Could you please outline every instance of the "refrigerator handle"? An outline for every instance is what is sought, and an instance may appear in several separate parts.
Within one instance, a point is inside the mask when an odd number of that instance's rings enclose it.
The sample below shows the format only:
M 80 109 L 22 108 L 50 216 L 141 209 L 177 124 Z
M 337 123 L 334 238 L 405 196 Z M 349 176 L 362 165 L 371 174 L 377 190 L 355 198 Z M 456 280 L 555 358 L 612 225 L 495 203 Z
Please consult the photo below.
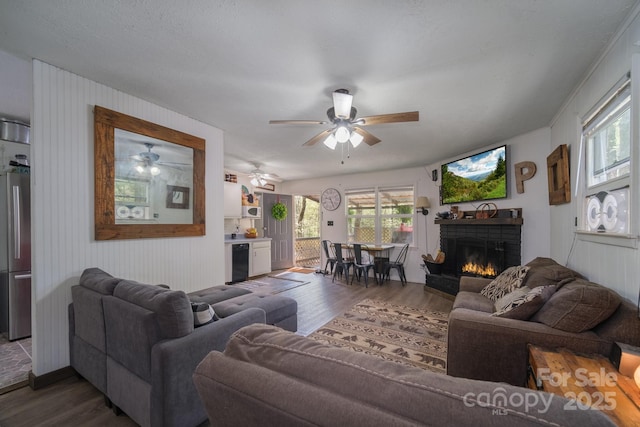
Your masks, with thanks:
M 14 255 L 15 259 L 19 259 L 21 255 L 20 251 L 21 243 L 20 202 L 20 190 L 19 186 L 12 186 L 13 204 L 13 211 L 14 251 Z
M 16 275 L 14 277 L 15 280 L 29 279 L 33 276 L 29 273 L 26 274 Z

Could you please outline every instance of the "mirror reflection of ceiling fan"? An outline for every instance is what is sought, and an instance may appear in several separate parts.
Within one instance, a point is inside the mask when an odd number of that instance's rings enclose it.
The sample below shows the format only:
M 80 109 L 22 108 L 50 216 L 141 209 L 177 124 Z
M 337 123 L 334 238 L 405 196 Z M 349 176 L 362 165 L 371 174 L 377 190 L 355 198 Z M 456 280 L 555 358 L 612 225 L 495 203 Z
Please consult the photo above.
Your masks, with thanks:
M 305 146 L 311 146 L 321 141 L 333 151 L 339 143 L 343 144 L 349 141 L 355 149 L 362 141 L 371 146 L 381 141 L 381 140 L 361 127 L 371 125 L 417 121 L 419 120 L 419 111 L 378 115 L 356 118 L 357 109 L 352 106 L 353 96 L 345 89 L 339 89 L 333 92 L 333 106 L 327 110 L 328 121 L 300 120 L 271 120 L 269 124 L 285 124 L 302 125 L 325 124 L 332 123 L 333 127 L 318 134 L 303 144 Z
M 135 168 L 138 173 L 143 173 L 148 170 L 153 176 L 159 175 L 161 171 L 158 166 L 165 166 L 179 169 L 183 167 L 188 167 L 193 165 L 187 163 L 171 162 L 160 162 L 160 155 L 152 151 L 155 144 L 147 142 L 143 145 L 148 149 L 135 155 L 131 156 L 132 159 L 140 163 Z

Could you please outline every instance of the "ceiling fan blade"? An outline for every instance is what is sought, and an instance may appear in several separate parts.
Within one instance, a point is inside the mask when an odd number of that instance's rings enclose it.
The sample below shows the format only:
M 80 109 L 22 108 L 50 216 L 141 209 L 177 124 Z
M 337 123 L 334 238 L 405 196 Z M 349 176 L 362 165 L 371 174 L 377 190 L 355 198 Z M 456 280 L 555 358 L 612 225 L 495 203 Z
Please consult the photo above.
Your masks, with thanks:
M 303 146 L 311 146 L 317 143 L 326 139 L 333 130 L 334 129 L 330 129 L 322 132 L 318 134 L 303 144 Z
M 369 132 L 365 130 L 358 127 L 354 127 L 353 130 L 355 132 L 362 136 L 364 138 L 363 141 L 364 142 L 370 146 L 374 145 L 381 141 L 381 140 Z
M 329 123 L 325 121 L 309 120 L 271 120 L 270 119 L 269 124 L 283 124 L 304 125 L 321 125 Z
M 364 117 L 357 120 L 364 122 L 358 124 L 363 126 L 380 124 L 404 122 L 419 121 L 419 111 L 415 111 L 409 112 L 387 114 Z

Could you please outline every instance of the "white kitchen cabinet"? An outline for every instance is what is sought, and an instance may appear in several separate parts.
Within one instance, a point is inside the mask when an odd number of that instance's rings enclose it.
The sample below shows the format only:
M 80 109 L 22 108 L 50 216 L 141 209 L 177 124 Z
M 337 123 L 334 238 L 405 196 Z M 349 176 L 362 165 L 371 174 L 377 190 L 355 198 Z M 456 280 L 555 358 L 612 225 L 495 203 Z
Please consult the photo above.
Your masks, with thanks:
M 242 193 L 241 184 L 224 181 L 224 218 L 242 218 Z
M 267 274 L 271 272 L 271 241 L 258 241 L 256 242 L 252 242 L 250 248 L 251 253 L 250 260 L 250 276 L 255 276 L 263 274 Z

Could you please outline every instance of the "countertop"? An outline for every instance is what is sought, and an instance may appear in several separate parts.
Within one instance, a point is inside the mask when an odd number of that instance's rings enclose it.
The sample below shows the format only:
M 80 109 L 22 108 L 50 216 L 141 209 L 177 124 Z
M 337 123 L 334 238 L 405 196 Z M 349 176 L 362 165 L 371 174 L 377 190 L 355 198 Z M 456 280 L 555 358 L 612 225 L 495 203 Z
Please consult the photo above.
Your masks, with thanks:
M 272 239 L 267 237 L 247 238 L 244 237 L 244 235 L 239 235 L 236 239 L 232 239 L 229 235 L 225 235 L 225 241 L 224 239 L 225 244 L 229 244 L 248 243 L 259 241 L 271 241 Z

